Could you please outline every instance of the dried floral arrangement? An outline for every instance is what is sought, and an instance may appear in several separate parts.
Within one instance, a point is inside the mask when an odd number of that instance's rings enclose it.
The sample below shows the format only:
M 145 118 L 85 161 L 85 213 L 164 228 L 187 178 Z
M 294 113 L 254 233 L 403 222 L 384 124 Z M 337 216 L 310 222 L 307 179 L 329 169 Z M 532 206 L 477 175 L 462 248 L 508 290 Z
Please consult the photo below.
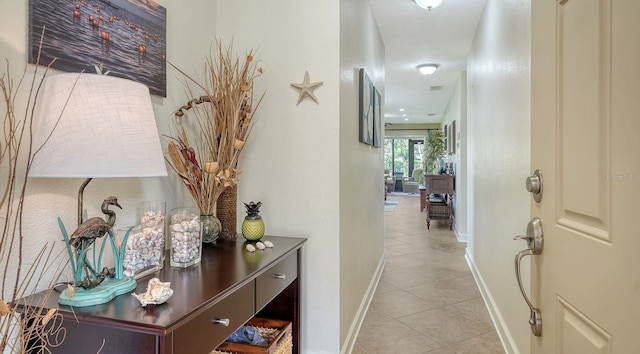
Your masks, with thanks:
M 185 78 L 185 90 L 190 100 L 175 113 L 177 136 L 170 138 L 167 160 L 181 179 L 196 202 L 202 214 L 213 214 L 218 197 L 227 188 L 235 185 L 240 171 L 237 167 L 239 158 L 255 122 L 255 113 L 264 97 L 264 93 L 254 102 L 254 80 L 262 75 L 263 71 L 257 64 L 254 58 L 254 50 L 250 50 L 243 59 L 234 54 L 232 44 L 224 46 L 217 40 L 215 52 L 207 58 L 205 68 L 205 79 L 201 82 L 172 64 Z M 193 111 L 195 118 L 194 129 L 186 129 L 185 112 L 189 110 Z
M 33 261 L 26 262 L 25 236 L 23 232 L 23 218 L 27 180 L 31 163 L 39 148 L 33 145 L 31 138 L 31 128 L 35 105 L 41 87 L 49 67 L 46 68 L 43 77 L 38 80 L 38 66 L 36 65 L 27 95 L 25 112 L 17 113 L 16 99 L 27 74 L 26 66 L 18 82 L 12 79 L 8 60 L 5 73 L 0 76 L 0 88 L 3 94 L 4 110 L 3 136 L 0 140 L 0 168 L 2 179 L 0 183 L 1 192 L 0 199 L 0 224 L 2 228 L 0 236 L 1 291 L 0 306 L 0 353 L 49 353 L 51 348 L 61 344 L 65 336 L 65 331 L 62 325 L 62 316 L 53 309 L 44 312 L 43 305 L 51 294 L 52 290 L 47 291 L 39 305 L 28 305 L 21 302 L 22 298 L 37 292 L 39 288 L 52 289 L 54 284 L 59 278 L 68 261 L 62 254 L 54 254 L 54 243 L 46 243 L 37 253 Z M 54 274 L 52 279 L 46 280 L 50 275 L 52 268 Z M 28 349 L 29 342 L 32 347 Z

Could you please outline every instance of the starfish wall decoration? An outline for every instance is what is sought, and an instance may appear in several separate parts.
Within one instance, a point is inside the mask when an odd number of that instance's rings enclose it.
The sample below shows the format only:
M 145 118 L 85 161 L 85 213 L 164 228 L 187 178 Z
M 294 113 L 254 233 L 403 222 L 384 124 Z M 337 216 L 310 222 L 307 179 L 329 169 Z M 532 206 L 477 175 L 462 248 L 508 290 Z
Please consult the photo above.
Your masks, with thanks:
M 298 105 L 304 98 L 309 97 L 317 103 L 319 103 L 318 98 L 314 95 L 313 91 L 324 83 L 322 81 L 311 83 L 309 79 L 309 75 L 308 71 L 305 71 L 304 79 L 302 83 L 291 83 L 291 86 L 299 90 L 299 96 L 296 105 Z

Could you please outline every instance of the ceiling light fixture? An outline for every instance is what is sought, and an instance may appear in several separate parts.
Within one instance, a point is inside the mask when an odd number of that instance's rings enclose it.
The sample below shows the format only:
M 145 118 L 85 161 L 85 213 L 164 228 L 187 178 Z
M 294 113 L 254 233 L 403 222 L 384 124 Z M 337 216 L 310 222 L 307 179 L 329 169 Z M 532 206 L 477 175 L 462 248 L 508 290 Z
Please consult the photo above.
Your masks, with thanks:
M 418 6 L 419 6 L 430 11 L 431 9 L 436 7 L 440 5 L 441 4 L 443 0 L 414 0 Z
M 434 73 L 437 69 L 440 66 L 436 64 L 424 64 L 417 66 L 417 68 L 421 74 L 426 75 L 430 75 Z

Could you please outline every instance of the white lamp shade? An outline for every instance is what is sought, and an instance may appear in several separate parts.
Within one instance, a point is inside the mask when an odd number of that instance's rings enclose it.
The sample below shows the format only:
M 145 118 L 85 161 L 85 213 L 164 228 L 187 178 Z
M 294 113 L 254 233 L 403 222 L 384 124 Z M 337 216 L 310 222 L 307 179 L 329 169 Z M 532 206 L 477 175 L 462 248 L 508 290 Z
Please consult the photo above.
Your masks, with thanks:
M 440 5 L 441 4 L 443 0 L 415 0 L 416 4 L 421 7 L 425 9 L 431 10 L 431 9 L 436 7 Z
M 91 74 L 70 73 L 48 76 L 39 98 L 41 103 L 37 109 L 34 121 L 34 149 L 44 146 L 36 153 L 29 175 L 31 177 L 86 178 L 115 177 L 139 177 L 166 176 L 167 173 L 148 87 L 136 82 L 120 78 Z

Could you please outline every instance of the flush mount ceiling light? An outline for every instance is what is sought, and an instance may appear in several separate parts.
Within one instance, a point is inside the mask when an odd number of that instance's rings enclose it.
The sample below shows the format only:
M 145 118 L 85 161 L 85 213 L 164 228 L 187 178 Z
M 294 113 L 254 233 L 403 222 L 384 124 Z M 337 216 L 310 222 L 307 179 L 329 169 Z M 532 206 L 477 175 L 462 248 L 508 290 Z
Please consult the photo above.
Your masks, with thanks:
M 431 9 L 436 7 L 440 5 L 441 4 L 443 0 L 414 0 L 418 6 L 419 6 L 430 11 Z
M 437 69 L 440 66 L 436 64 L 424 64 L 417 66 L 417 68 L 421 74 L 426 75 L 430 75 L 434 73 Z

